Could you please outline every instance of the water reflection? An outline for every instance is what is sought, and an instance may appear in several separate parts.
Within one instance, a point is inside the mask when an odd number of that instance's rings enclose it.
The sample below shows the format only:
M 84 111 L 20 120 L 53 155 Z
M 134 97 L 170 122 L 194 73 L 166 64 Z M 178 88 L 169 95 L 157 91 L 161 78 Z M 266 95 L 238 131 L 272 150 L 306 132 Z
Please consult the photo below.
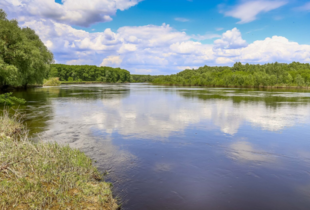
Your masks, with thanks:
M 256 149 L 251 143 L 244 141 L 236 141 L 230 145 L 230 149 L 231 149 L 229 156 L 236 160 L 243 162 L 249 162 L 247 161 L 253 162 L 257 161 L 262 162 L 273 162 L 275 161 L 275 157 L 271 154 L 266 153 L 265 151 Z
M 252 126 L 259 127 L 265 130 L 274 131 L 279 131 L 287 127 L 293 126 L 297 123 L 309 123 L 310 109 L 310 93 L 308 92 L 303 93 L 285 92 L 278 92 L 272 91 L 268 92 L 264 91 L 250 91 L 246 94 L 247 90 L 242 90 L 238 89 L 234 90 L 226 89 L 213 89 L 209 90 L 198 90 L 194 91 L 184 90 L 180 90 L 179 94 L 187 98 L 198 99 L 209 103 L 204 103 L 210 111 L 211 115 L 211 119 L 216 126 L 220 127 L 222 132 L 233 135 L 237 133 L 239 128 L 244 123 L 250 123 Z
M 307 209 L 310 205 L 310 199 L 305 196 L 309 188 L 300 188 L 310 184 L 310 154 L 310 132 L 308 128 L 310 123 L 310 93 L 301 91 L 281 91 L 277 90 L 267 91 L 243 89 L 176 87 L 155 86 L 143 84 L 121 85 L 77 85 L 35 89 L 27 92 L 18 92 L 14 94 L 26 98 L 29 102 L 20 108 L 26 112 L 27 122 L 33 133 L 38 132 L 44 141 L 55 141 L 80 149 L 96 161 L 100 170 L 110 172 L 108 179 L 113 182 L 115 192 L 122 200 L 124 209 L 185 209 L 217 209 L 221 210 L 232 209 Z

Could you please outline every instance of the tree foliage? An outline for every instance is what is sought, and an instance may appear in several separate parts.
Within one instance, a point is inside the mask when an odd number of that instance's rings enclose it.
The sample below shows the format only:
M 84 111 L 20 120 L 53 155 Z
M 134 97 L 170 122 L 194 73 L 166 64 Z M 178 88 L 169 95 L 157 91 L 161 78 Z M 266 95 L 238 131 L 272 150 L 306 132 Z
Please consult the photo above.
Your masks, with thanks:
M 56 64 L 52 64 L 51 67 L 50 77 L 59 77 L 60 81 L 96 81 L 113 83 L 118 82 L 130 82 L 130 73 L 129 71 L 118 68 L 106 67 L 100 67 L 88 65 L 72 65 Z
M 29 28 L 19 28 L 17 20 L 8 20 L 4 11 L 0 9 L 0 86 L 10 85 L 11 86 L 27 86 L 27 84 L 42 84 L 44 78 L 48 76 L 50 64 L 53 60 L 53 55 L 35 33 L 35 31 Z
M 213 67 L 207 66 L 201 67 L 196 70 L 185 70 L 174 75 L 162 76 L 158 76 L 151 81 L 155 84 L 180 85 L 214 86 L 233 87 L 238 87 L 283 86 L 297 86 L 299 87 L 304 86 L 308 87 L 310 84 L 310 64 L 305 64 L 294 62 L 290 64 L 274 63 L 270 63 L 262 65 L 254 65 L 246 64 L 244 65 L 239 62 L 232 67 Z

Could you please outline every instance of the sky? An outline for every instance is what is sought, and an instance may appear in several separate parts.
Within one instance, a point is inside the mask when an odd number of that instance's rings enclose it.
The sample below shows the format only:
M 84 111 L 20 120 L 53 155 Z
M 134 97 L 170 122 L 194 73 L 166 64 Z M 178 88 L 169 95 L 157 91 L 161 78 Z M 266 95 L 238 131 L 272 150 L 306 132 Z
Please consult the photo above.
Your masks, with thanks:
M 8 19 L 17 19 L 21 27 L 29 27 L 35 30 L 49 50 L 53 52 L 56 63 L 79 65 L 85 64 L 90 65 L 119 67 L 128 70 L 134 74 L 174 74 L 185 69 L 195 69 L 204 65 L 213 66 L 231 66 L 236 62 L 259 64 L 275 62 L 288 63 L 295 61 L 310 64 L 310 1 L 300 0 L 219 0 L 215 1 L 207 0 L 50 0 L 0 0 L 0 6 L 8 15 Z

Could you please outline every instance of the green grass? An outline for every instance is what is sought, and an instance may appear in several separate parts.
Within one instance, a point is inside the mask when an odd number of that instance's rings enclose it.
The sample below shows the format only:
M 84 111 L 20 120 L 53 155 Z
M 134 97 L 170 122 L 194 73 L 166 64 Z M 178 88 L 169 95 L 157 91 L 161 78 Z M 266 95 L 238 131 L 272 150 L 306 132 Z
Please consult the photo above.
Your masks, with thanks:
M 28 139 L 28 132 L 19 119 L 21 119 L 20 115 L 9 116 L 8 112 L 4 111 L 0 116 L 0 209 L 105 209 L 119 209 L 116 200 L 112 197 L 111 184 L 107 183 L 102 180 L 103 177 L 93 165 L 91 159 L 78 150 L 65 146 L 61 146 L 55 143 L 34 143 Z

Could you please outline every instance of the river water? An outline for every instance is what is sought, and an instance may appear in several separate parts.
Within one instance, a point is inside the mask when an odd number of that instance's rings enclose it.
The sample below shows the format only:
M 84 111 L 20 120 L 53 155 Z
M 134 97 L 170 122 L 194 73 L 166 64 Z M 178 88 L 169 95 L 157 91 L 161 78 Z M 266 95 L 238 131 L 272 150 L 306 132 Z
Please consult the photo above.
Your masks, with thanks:
M 293 91 L 246 89 L 156 86 L 145 84 L 120 84 L 118 85 L 67 85 L 32 89 L 25 92 L 18 92 L 14 95 L 27 99 L 28 104 L 19 108 L 26 113 L 26 120 L 32 136 L 38 136 L 45 141 L 56 141 L 81 150 L 91 157 L 102 172 L 108 171 L 107 181 L 113 182 L 114 193 L 121 201 L 124 210 L 164 210 L 168 209 L 187 210 L 199 210 L 214 209 L 218 210 L 277 209 L 285 210 L 310 209 L 310 91 Z

